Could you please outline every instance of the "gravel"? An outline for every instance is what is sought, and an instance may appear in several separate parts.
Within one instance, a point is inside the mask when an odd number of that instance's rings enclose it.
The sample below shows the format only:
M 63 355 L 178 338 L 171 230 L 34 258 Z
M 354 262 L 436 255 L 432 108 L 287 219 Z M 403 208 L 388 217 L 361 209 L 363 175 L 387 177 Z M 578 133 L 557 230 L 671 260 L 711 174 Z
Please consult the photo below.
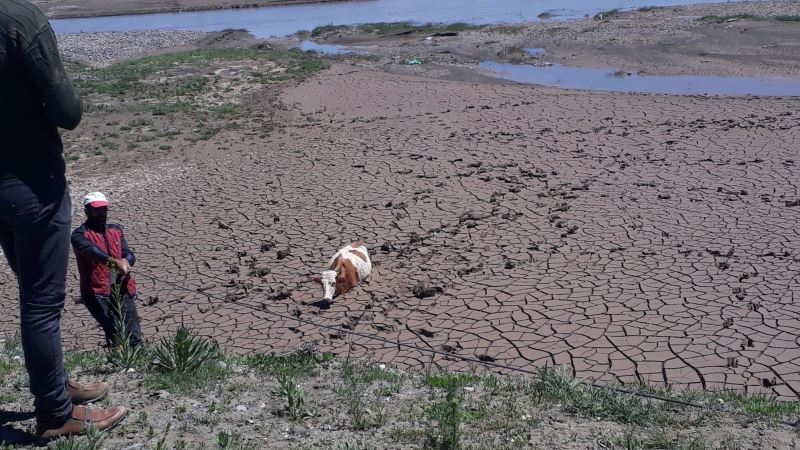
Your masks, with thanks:
M 170 31 L 135 31 L 113 32 L 69 33 L 57 34 L 60 52 L 64 58 L 82 62 L 97 66 L 103 66 L 115 61 L 144 55 L 160 50 L 187 46 L 200 39 L 209 35 L 210 33 L 190 31 L 168 30 Z

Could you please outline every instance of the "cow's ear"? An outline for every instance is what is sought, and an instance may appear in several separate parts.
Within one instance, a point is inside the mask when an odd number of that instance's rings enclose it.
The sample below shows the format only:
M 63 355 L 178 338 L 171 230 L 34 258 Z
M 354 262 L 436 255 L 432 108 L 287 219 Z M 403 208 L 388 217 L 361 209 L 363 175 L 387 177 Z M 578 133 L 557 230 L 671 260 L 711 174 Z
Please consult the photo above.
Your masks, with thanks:
M 319 276 L 313 276 L 309 277 L 309 280 L 315 283 L 321 284 L 322 282 L 321 277 Z

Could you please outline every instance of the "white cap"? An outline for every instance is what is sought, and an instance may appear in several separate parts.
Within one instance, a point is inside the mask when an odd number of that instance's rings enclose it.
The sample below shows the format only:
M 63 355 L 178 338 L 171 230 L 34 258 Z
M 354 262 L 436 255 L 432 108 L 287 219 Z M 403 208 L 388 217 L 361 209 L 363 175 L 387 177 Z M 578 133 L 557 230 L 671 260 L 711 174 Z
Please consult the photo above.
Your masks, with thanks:
M 83 201 L 84 207 L 89 206 L 95 208 L 106 207 L 108 206 L 108 202 L 104 194 L 100 192 L 90 192 L 84 197 Z

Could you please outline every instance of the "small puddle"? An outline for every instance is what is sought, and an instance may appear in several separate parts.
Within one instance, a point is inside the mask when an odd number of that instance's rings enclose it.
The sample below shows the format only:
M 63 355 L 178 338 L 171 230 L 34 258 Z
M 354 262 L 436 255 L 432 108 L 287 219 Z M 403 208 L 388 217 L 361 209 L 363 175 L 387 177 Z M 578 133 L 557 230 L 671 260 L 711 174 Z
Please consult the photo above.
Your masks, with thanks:
M 545 52 L 544 48 L 525 48 L 522 50 L 524 50 L 526 54 L 532 57 L 539 58 L 543 57 L 545 54 Z
M 349 47 L 341 45 L 331 44 L 320 44 L 310 40 L 305 40 L 300 43 L 299 48 L 304 51 L 313 51 L 321 54 L 328 55 L 360 54 L 364 54 L 367 53 L 367 49 L 363 47 Z
M 543 66 L 510 64 L 487 61 L 479 65 L 483 73 L 490 76 L 518 82 L 570 89 L 623 92 L 695 95 L 744 95 L 767 96 L 800 96 L 800 79 L 754 77 L 688 76 L 677 75 L 671 76 L 643 75 L 623 72 L 612 69 L 599 69 L 568 67 L 554 64 Z

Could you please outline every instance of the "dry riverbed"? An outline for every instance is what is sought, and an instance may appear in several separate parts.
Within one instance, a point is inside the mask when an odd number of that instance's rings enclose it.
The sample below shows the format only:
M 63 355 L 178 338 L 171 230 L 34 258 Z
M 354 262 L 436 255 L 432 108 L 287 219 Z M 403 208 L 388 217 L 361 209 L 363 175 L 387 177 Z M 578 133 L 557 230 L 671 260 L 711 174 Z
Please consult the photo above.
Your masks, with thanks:
M 62 322 L 70 370 L 79 380 L 110 379 L 115 386 L 111 401 L 133 408 L 123 426 L 103 437 L 106 448 L 166 448 L 257 448 L 373 448 L 446 447 L 448 428 L 468 448 L 793 448 L 797 433 L 776 420 L 795 420 L 797 399 L 798 348 L 793 336 L 800 320 L 791 300 L 797 293 L 800 249 L 793 233 L 800 197 L 795 158 L 797 99 L 612 94 L 562 90 L 502 82 L 474 71 L 480 60 L 538 64 L 547 62 L 663 74 L 730 75 L 798 75 L 797 4 L 777 1 L 645 10 L 568 22 L 550 21 L 518 26 L 429 28 L 395 24 L 315 30 L 291 39 L 259 41 L 239 32 L 202 34 L 161 32 L 59 35 L 70 73 L 88 106 L 80 128 L 63 134 L 74 198 L 99 188 L 111 196 L 113 221 L 122 222 L 137 253 L 143 328 L 152 345 L 183 325 L 218 341 L 228 355 L 192 374 L 165 374 L 141 360 L 130 373 L 108 364 L 99 350 L 100 332 L 78 299 L 76 273 L 70 272 L 68 299 Z M 565 366 L 567 373 L 609 384 L 672 386 L 690 394 L 669 394 L 710 407 L 706 412 L 595 390 L 549 370 L 526 379 L 487 374 L 466 363 L 437 357 L 434 366 L 467 374 L 460 377 L 430 369 L 431 355 L 300 324 L 292 317 L 514 367 Z M 0 333 L 8 338 L 0 363 L 4 411 L 3 438 L 23 439 L 31 408 L 14 333 L 18 325 L 15 279 L 4 265 L 0 270 Z M 376 270 L 373 278 L 324 310 L 313 304 L 319 288 L 307 282 L 336 247 L 350 238 L 369 242 Z M 323 43 L 369 47 L 367 54 L 326 57 L 289 49 L 308 37 Z M 275 360 L 255 354 L 309 347 L 338 355 L 335 360 L 317 355 Z M 345 196 L 354 179 L 371 188 L 362 196 Z M 143 277 L 153 273 L 194 292 Z M 544 48 L 544 56 L 527 55 L 528 47 Z

